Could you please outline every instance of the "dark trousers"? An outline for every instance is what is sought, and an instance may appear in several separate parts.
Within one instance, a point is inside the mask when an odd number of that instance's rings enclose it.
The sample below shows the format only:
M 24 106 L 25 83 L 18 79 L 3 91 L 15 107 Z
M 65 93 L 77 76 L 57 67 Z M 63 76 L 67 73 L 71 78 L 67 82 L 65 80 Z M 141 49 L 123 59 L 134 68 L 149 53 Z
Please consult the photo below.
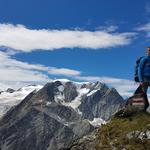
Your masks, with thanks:
M 146 95 L 147 93 L 148 86 L 150 86 L 148 83 L 143 84 L 145 85 L 138 85 L 140 86 L 136 89 L 135 94 L 136 94 L 144 92 Z
M 142 89 L 147 95 L 147 91 L 149 84 L 148 83 L 144 83 L 146 84 L 142 85 Z
M 144 92 L 147 93 L 147 90 L 150 85 L 150 76 L 143 76 L 144 84 L 141 86 Z

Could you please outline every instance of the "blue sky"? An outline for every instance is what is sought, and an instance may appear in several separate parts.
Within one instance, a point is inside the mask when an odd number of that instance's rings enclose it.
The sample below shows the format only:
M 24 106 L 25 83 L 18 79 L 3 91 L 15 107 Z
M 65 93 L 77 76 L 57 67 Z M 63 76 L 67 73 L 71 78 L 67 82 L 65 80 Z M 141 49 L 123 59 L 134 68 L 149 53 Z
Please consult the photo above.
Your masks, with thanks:
M 9 86 L 16 87 L 31 83 L 45 83 L 51 79 L 60 78 L 65 78 L 77 81 L 100 81 L 114 87 L 124 96 L 130 96 L 137 85 L 133 82 L 135 60 L 139 57 L 145 55 L 146 51 L 146 47 L 150 45 L 149 36 L 150 38 L 150 1 L 146 0 L 141 1 L 131 0 L 133 1 L 125 0 L 56 0 L 0 0 L 0 69 L 1 87 L 5 87 Z

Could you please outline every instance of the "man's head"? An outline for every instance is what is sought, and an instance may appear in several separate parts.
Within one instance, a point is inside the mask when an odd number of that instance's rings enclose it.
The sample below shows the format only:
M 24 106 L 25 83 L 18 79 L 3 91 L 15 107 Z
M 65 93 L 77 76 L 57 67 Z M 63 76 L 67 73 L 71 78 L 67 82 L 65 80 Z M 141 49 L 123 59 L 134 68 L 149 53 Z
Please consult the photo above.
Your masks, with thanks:
M 150 46 L 148 46 L 147 49 L 147 55 L 150 56 Z

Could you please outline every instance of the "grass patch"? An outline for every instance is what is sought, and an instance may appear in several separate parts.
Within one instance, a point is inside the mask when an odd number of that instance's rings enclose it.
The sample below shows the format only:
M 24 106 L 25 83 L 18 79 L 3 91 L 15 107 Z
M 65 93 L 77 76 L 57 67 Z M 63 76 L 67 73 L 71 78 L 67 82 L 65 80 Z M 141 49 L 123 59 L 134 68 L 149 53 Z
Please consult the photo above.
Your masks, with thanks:
M 113 147 L 120 149 L 126 148 L 126 150 L 149 150 L 150 148 L 150 140 L 142 140 L 138 138 L 134 138 L 130 139 L 127 138 L 127 134 L 133 131 L 141 131 L 143 132 L 149 129 L 150 129 L 150 116 L 149 114 L 145 112 L 140 112 L 142 113 L 139 113 L 127 118 L 118 118 L 114 117 L 110 122 L 105 125 L 102 126 L 99 130 L 97 136 L 98 141 L 96 146 L 97 150 L 101 149 L 105 149 L 110 150 L 108 149 L 113 149 Z

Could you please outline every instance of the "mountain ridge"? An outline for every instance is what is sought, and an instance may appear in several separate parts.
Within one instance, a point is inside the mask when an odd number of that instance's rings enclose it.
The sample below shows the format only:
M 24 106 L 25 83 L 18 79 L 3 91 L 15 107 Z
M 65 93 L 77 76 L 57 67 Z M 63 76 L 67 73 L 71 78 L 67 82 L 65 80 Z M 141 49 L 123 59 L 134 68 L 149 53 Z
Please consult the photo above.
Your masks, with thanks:
M 28 95 L 17 105 L 13 107 L 1 118 L 0 123 L 0 145 L 2 150 L 26 150 L 24 149 L 33 150 L 59 150 L 68 146 L 72 141 L 82 137 L 93 131 L 97 127 L 106 122 L 102 121 L 108 120 L 124 103 L 123 98 L 119 95 L 117 91 L 113 89 L 110 90 L 106 85 L 99 82 L 95 83 L 85 83 L 79 84 L 68 81 L 62 81 L 64 82 L 57 81 L 52 82 L 48 82 L 45 86 L 38 90 L 33 91 Z M 71 105 L 72 102 L 76 102 L 74 103 Z

